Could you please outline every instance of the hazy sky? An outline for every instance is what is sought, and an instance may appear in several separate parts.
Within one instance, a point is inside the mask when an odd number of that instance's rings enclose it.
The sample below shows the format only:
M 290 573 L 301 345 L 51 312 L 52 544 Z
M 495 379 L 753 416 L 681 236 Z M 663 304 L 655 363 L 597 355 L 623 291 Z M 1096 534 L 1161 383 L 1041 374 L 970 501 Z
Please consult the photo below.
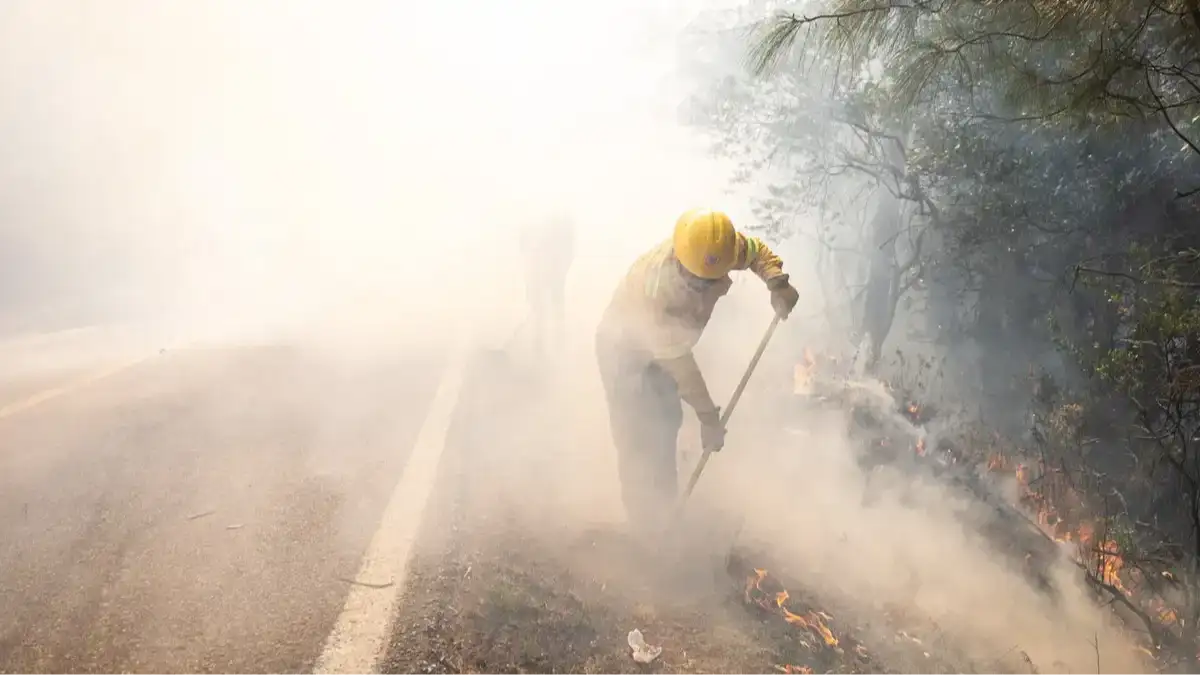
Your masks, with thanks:
M 195 1 L 111 0 L 104 2 L 26 0 L 0 4 L 0 131 L 8 142 L 0 164 L 0 236 L 38 254 L 40 276 L 80 281 L 97 292 L 127 276 L 124 294 L 146 294 L 146 277 L 189 298 L 219 290 L 241 303 L 300 292 L 301 301 L 444 268 L 455 255 L 497 262 L 490 275 L 505 275 L 499 250 L 514 220 L 564 207 L 581 220 L 585 250 L 625 256 L 666 233 L 680 210 L 721 199 L 724 172 L 674 120 L 680 92 L 671 81 L 677 32 L 700 8 L 727 3 L 616 2 L 591 3 L 538 0 L 458 2 Z

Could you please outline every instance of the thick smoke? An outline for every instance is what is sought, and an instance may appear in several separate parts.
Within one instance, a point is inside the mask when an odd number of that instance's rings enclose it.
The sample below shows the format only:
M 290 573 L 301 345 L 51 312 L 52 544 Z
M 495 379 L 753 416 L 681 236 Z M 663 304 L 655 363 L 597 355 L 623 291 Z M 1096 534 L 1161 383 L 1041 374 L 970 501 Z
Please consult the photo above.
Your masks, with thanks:
M 697 204 L 723 208 L 742 226 L 755 223 L 748 195 L 728 190 L 729 171 L 675 115 L 689 91 L 677 75 L 676 39 L 694 12 L 663 2 L 561 3 L 239 2 L 172 3 L 122 0 L 111 2 L 7 2 L 0 26 L 0 130 L 9 141 L 1 163 L 0 333 L 25 333 L 130 321 L 166 324 L 173 339 L 304 340 L 320 342 L 333 364 L 364 363 L 374 354 L 466 338 L 470 346 L 506 349 L 518 363 L 527 358 L 518 333 L 525 315 L 516 232 L 528 220 L 565 212 L 578 224 L 578 253 L 568 281 L 568 347 L 551 382 L 559 394 L 534 401 L 546 432 L 509 454 L 492 477 L 496 498 L 578 527 L 621 522 L 614 457 L 592 349 L 593 329 L 610 292 L 633 258 L 665 237 L 678 213 Z M 1101 616 L 1064 572 L 1060 603 L 1052 605 L 971 531 L 974 515 L 958 496 L 908 475 L 862 473 L 842 417 L 824 418 L 777 409 L 790 396 L 791 370 L 806 345 L 845 345 L 851 338 L 811 319 L 826 303 L 805 241 L 776 242 L 802 294 L 796 316 L 781 328 L 731 423 L 728 447 L 710 466 L 696 496 L 698 503 L 743 515 L 747 541 L 766 542 L 772 559 L 789 561 L 789 573 L 866 615 L 898 602 L 946 627 L 974 654 L 1001 653 L 1017 642 L 1039 663 L 1087 670 L 1093 657 L 1085 638 L 1108 634 Z M 697 354 L 719 405 L 733 389 L 771 316 L 766 289 L 747 274 L 719 308 Z M 551 490 L 528 492 L 550 451 L 560 459 Z M 680 445 L 695 444 L 691 411 Z M 550 517 L 537 493 L 558 500 Z M 347 415 L 355 399 L 348 391 L 338 413 Z M 1134 667 L 1113 658 L 1104 667 Z

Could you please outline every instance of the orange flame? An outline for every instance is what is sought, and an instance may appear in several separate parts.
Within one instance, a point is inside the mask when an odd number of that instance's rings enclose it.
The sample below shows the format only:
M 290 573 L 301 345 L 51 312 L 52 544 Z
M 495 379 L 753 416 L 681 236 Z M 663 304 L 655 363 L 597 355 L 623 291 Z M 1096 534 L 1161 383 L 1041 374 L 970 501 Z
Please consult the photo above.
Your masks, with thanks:
M 926 452 L 926 443 L 924 438 L 919 438 L 916 444 L 916 451 L 919 456 L 925 456 Z
M 1130 591 L 1124 586 L 1120 577 L 1120 573 L 1125 563 L 1120 554 L 1118 545 L 1113 540 L 1107 540 L 1099 546 L 1099 574 L 1101 581 L 1129 595 Z
M 1024 464 L 1019 464 L 1016 471 L 1016 477 L 1022 489 L 1022 500 L 1035 509 L 1036 523 L 1045 534 L 1056 541 L 1065 543 L 1076 540 L 1078 545 L 1078 561 L 1083 562 L 1095 555 L 1096 576 L 1100 582 L 1116 589 L 1127 595 L 1132 595 L 1120 575 L 1125 564 L 1116 541 L 1106 539 L 1093 546 L 1096 537 L 1094 524 L 1087 522 L 1081 523 L 1073 534 L 1054 507 L 1044 495 L 1029 487 L 1030 477 L 1030 467 Z
M 1072 487 L 1063 488 L 1055 479 L 1056 471 L 1039 463 L 1039 472 L 1035 481 L 1032 467 L 1020 462 L 1015 469 L 1015 476 L 1020 488 L 1020 501 L 1035 513 L 1037 525 L 1046 535 L 1059 542 L 1075 544 L 1075 562 L 1090 568 L 1097 581 L 1135 600 L 1144 590 L 1148 596 L 1136 601 L 1158 623 L 1165 627 L 1178 627 L 1180 623 L 1178 612 L 1167 604 L 1160 595 L 1141 583 L 1140 571 L 1135 568 L 1130 572 L 1116 541 L 1106 536 L 1098 536 L 1096 523 L 1085 520 L 1072 527 L 1067 522 L 1074 514 Z M 1003 454 L 994 454 L 988 461 L 989 469 L 1004 468 L 1008 463 Z M 1066 509 L 1062 514 L 1056 509 L 1060 502 Z M 1053 502 L 1050 494 L 1057 495 Z
M 811 611 L 806 615 L 797 614 L 791 611 L 785 606 L 790 597 L 789 592 L 785 589 L 774 594 L 774 606 L 781 614 L 786 622 L 809 630 L 819 635 L 826 645 L 830 647 L 837 647 L 839 642 L 832 632 L 825 624 L 819 612 Z M 753 596 L 755 591 L 766 594 L 761 587 L 762 582 L 766 579 L 768 572 L 763 569 L 755 568 L 751 576 L 747 577 L 745 597 L 747 602 L 755 604 L 766 609 L 771 609 L 765 597 L 757 599 Z
M 787 675 L 810 675 L 814 672 L 812 668 L 807 666 L 797 666 L 789 664 L 782 665 L 777 665 L 776 670 Z
M 806 618 L 792 612 L 785 607 L 780 607 L 783 617 L 787 623 L 805 628 L 810 628 L 811 626 Z
M 767 570 L 755 568 L 754 575 L 747 579 L 745 591 L 745 599 L 747 603 L 752 603 L 756 602 L 752 597 L 752 592 L 756 590 L 761 591 L 761 582 L 766 578 Z
M 836 647 L 840 643 L 816 613 L 811 612 L 806 616 L 799 615 L 781 607 L 784 618 L 787 623 L 808 629 L 819 635 L 828 647 Z
M 815 362 L 811 350 L 805 347 L 803 361 L 795 365 L 793 377 L 793 393 L 800 395 L 809 393 L 812 383 L 812 379 Z

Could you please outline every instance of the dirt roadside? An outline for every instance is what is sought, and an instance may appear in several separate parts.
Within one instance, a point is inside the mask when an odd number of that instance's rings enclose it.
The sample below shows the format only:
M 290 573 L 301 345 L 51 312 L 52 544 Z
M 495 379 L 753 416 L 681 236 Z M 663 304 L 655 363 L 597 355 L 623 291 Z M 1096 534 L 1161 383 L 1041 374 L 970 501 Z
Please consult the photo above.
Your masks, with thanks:
M 902 608 L 883 608 L 868 622 L 856 622 L 823 599 L 819 590 L 773 576 L 767 554 L 738 548 L 730 554 L 728 533 L 715 535 L 713 522 L 706 522 L 702 535 L 659 546 L 639 545 L 614 524 L 587 524 L 563 515 L 573 470 L 537 431 L 554 391 L 495 354 L 484 354 L 472 365 L 458 408 L 441 469 L 382 666 L 384 672 L 966 672 L 1030 672 L 1018 653 L 978 665 L 938 639 L 938 628 L 905 615 Z M 626 637 L 635 627 L 663 651 L 650 665 L 634 662 Z

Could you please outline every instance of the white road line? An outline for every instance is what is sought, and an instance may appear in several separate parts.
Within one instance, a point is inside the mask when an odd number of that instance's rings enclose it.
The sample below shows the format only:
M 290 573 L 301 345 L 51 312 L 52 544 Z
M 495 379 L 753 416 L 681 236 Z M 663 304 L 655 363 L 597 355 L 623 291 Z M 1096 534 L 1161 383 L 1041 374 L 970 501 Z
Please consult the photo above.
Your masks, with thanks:
M 314 668 L 315 673 L 377 673 L 380 659 L 386 649 L 396 606 L 405 586 L 408 564 L 438 470 L 447 434 L 464 375 L 466 351 L 460 348 L 453 351 L 403 472 L 394 489 L 360 567 L 356 580 L 370 584 L 392 581 L 392 585 L 385 589 L 352 585 L 341 613 Z
M 143 356 L 97 372 L 92 373 L 76 380 L 70 381 L 63 385 L 39 392 L 22 400 L 0 407 L 0 420 L 7 418 L 28 410 L 36 406 L 107 378 L 148 360 L 152 356 Z

